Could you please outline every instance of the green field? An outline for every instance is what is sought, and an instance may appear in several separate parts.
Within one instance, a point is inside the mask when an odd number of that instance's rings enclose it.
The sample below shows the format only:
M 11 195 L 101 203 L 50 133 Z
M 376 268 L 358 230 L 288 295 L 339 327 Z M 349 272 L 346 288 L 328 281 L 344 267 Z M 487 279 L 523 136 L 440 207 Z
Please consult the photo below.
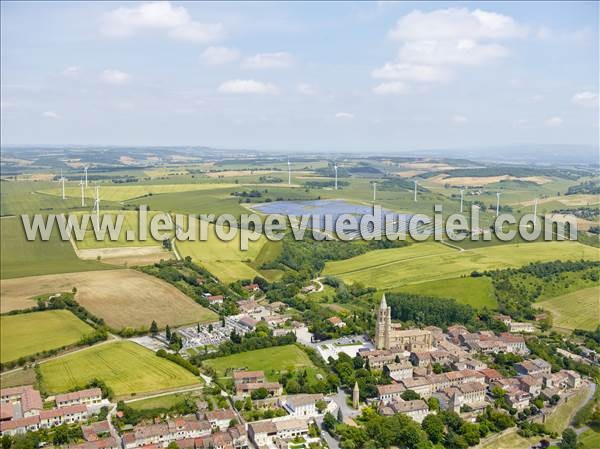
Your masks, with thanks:
M 59 348 L 77 343 L 81 337 L 94 330 L 67 310 L 53 310 L 51 311 L 36 312 L 14 315 L 5 315 L 0 317 L 0 359 L 2 363 L 47 350 Z
M 567 294 L 537 302 L 536 305 L 545 310 L 549 311 L 552 315 L 554 327 L 569 329 L 575 329 L 594 330 L 598 325 L 598 318 L 600 315 L 600 285 L 583 289 Z
M 588 429 L 588 430 L 584 432 L 579 436 L 578 441 L 583 445 L 583 449 L 596 449 L 600 447 L 600 431 L 596 431 L 592 429 Z
M 98 184 L 99 188 L 99 192 L 101 200 L 118 202 L 141 197 L 167 193 L 173 193 L 209 190 L 219 187 L 234 187 L 236 184 L 221 184 L 217 185 L 210 183 L 186 184 L 138 184 L 128 183 L 121 186 Z M 74 183 L 70 185 L 68 183 L 65 190 L 67 197 L 80 199 L 81 195 L 80 186 Z M 61 190 L 58 185 L 49 189 L 39 190 L 40 193 L 57 196 L 61 196 Z M 84 196 L 90 199 L 94 198 L 96 185 L 91 185 L 85 190 Z
M 567 402 L 561 402 L 552 412 L 546 420 L 544 424 L 547 429 L 552 432 L 556 432 L 560 434 L 569 424 L 574 415 L 585 402 L 588 397 L 589 392 L 589 388 L 582 388 L 569 398 Z
M 138 213 L 135 211 L 124 211 L 102 211 L 101 215 L 110 216 L 113 223 L 117 224 L 117 214 L 122 215 L 123 219 L 121 230 L 118 240 L 111 240 L 107 231 L 103 240 L 96 240 L 91 220 L 89 223 L 83 240 L 76 242 L 78 249 L 92 249 L 112 247 L 122 247 L 159 246 L 163 243 L 152 238 L 150 231 L 150 222 L 155 215 L 159 214 L 159 212 L 153 211 L 149 211 L 147 217 L 147 239 L 143 240 L 139 240 L 139 226 Z M 126 233 L 133 230 L 135 239 L 131 240 L 126 240 Z M 101 220 L 105 219 L 101 216 Z
M 200 383 L 200 379 L 181 367 L 163 358 L 158 357 L 151 351 L 130 341 L 118 341 L 95 346 L 78 352 L 40 364 L 43 387 L 50 393 L 66 392 L 82 386 L 95 378 L 103 380 L 114 392 L 118 396 L 126 396 L 176 388 Z
M 397 291 L 435 297 L 452 298 L 463 304 L 467 304 L 477 309 L 485 307 L 491 309 L 495 309 L 497 305 L 493 290 L 491 278 L 487 277 L 460 277 L 462 278 L 447 279 L 442 282 L 436 281 L 432 281 L 409 285 L 400 288 Z
M 182 256 L 190 256 L 192 260 L 204 266 L 222 281 L 227 283 L 242 279 L 251 279 L 261 274 L 249 264 L 256 259 L 265 245 L 270 243 L 263 234 L 258 240 L 249 242 L 247 251 L 240 250 L 240 239 L 244 236 L 254 235 L 251 231 L 239 230 L 236 238 L 229 241 L 221 241 L 216 234 L 216 225 L 209 224 L 207 241 L 178 241 L 175 245 Z
M 264 371 L 267 378 L 274 381 L 278 379 L 279 373 L 291 367 L 298 368 L 303 367 L 316 369 L 306 353 L 294 345 L 287 345 L 256 350 L 207 360 L 202 363 L 214 368 L 220 377 L 226 376 L 226 370 L 234 368 L 236 369 L 259 370 Z
M 36 380 L 36 376 L 35 372 L 33 368 L 24 369 L 24 368 L 6 372 L 0 375 L 0 384 L 3 388 L 7 388 L 16 386 L 29 385 L 35 384 Z
M 0 238 L 0 275 L 2 279 L 49 274 L 110 269 L 114 268 L 95 261 L 84 261 L 78 258 L 70 242 L 61 240 L 56 225 L 48 241 L 42 241 L 39 237 L 33 241 L 27 241 L 21 220 L 21 218 L 0 218 L 1 233 Z
M 339 277 L 347 283 L 360 282 L 368 286 L 374 286 L 380 289 L 389 289 L 420 282 L 454 278 L 469 274 L 474 270 L 480 271 L 516 267 L 539 261 L 588 259 L 599 260 L 600 250 L 574 242 L 566 241 L 564 242 L 551 242 L 502 245 L 463 251 L 458 251 L 434 242 L 419 243 L 407 247 L 372 251 L 350 259 L 327 263 L 323 274 Z
M 161 408 L 168 409 L 184 402 L 190 395 L 186 393 L 175 393 L 177 394 L 172 394 L 145 399 L 133 401 L 127 404 L 132 408 L 138 410 L 144 410 Z

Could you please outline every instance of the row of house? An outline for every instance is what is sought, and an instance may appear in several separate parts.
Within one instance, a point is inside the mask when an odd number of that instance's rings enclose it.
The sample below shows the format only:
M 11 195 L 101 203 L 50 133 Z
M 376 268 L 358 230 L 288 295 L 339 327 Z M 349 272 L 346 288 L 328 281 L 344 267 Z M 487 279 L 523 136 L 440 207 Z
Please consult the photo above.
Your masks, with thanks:
M 12 435 L 54 427 L 65 423 L 70 424 L 87 420 L 91 414 L 91 408 L 103 403 L 102 394 L 100 388 L 94 388 L 56 395 L 54 399 L 56 407 L 45 410 L 40 393 L 31 385 L 15 387 L 0 390 L 0 434 L 7 434 Z

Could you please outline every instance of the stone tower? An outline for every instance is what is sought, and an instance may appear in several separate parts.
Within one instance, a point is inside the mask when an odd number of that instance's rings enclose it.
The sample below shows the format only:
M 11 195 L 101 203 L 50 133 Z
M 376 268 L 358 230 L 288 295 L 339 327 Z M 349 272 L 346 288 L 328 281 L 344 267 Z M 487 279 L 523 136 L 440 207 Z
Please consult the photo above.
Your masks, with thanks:
M 377 316 L 375 334 L 375 343 L 376 349 L 390 349 L 391 316 L 391 308 L 387 306 L 385 294 L 383 294 L 379 309 L 378 308 Z
M 354 386 L 352 398 L 353 408 L 357 409 L 359 408 L 359 404 L 360 392 L 359 387 L 357 382 L 356 381 Z

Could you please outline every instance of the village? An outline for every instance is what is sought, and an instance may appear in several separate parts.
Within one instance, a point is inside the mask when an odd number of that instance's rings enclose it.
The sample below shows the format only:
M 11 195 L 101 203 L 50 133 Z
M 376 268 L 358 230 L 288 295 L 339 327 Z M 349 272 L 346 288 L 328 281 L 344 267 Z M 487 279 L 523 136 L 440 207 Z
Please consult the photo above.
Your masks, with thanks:
M 153 421 L 117 429 L 110 420 L 123 415 L 98 387 L 42 398 L 39 391 L 30 386 L 1 389 L 0 434 L 13 436 L 63 426 L 81 426 L 83 441 L 69 445 L 69 449 L 185 449 L 192 448 L 243 449 L 247 448 L 290 449 L 328 447 L 337 449 L 338 443 L 324 427 L 328 415 L 339 422 L 352 423 L 368 406 L 383 416 L 404 415 L 421 424 L 428 415 L 441 411 L 454 412 L 467 422 L 474 422 L 489 407 L 504 408 L 526 420 L 543 423 L 556 405 L 593 384 L 573 370 L 553 370 L 548 362 L 531 355 L 522 334 L 533 330 L 502 315 L 494 317 L 508 326 L 509 332 L 478 331 L 470 333 L 464 325 L 451 325 L 445 331 L 438 327 L 406 328 L 391 321 L 391 312 L 384 295 L 377 311 L 375 334 L 372 340 L 363 336 L 344 337 L 332 342 L 315 342 L 303 323 L 289 321 L 284 303 L 276 302 L 264 305 L 252 299 L 240 302 L 240 315 L 227 317 L 226 323 L 215 323 L 218 332 L 189 327 L 178 330 L 185 347 L 197 346 L 203 335 L 214 345 L 229 338 L 227 332 L 251 333 L 259 325 L 268 325 L 273 335 L 295 334 L 298 343 L 311 347 L 327 362 L 344 357 L 359 360 L 359 365 L 372 372 L 380 372 L 387 382 L 376 387 L 376 395 L 362 400 L 358 383 L 346 391 L 342 388 L 331 394 L 286 394 L 284 385 L 268 379 L 263 371 L 232 367 L 232 388 L 219 391 L 227 406 L 215 409 L 199 396 L 193 414 L 155 417 Z M 485 361 L 497 354 L 519 356 L 518 361 L 506 367 L 515 375 L 503 375 L 499 370 L 489 367 Z M 244 419 L 244 410 L 268 410 L 272 417 L 265 419 Z M 345 326 L 344 321 L 334 316 L 330 321 L 333 326 Z M 155 345 L 166 339 L 161 335 L 157 335 Z M 213 379 L 203 374 L 208 384 Z

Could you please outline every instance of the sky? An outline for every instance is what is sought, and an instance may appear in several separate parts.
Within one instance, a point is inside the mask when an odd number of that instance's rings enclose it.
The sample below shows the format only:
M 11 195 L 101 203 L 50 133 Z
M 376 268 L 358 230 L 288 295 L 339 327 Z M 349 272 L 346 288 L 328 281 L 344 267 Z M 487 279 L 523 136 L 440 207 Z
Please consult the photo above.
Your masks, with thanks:
M 151 146 L 180 145 L 299 151 L 342 150 L 371 152 L 527 144 L 570 144 L 599 146 L 599 2 L 286 2 L 16 2 L 2 1 L 1 8 L 1 144 L 74 144 Z

